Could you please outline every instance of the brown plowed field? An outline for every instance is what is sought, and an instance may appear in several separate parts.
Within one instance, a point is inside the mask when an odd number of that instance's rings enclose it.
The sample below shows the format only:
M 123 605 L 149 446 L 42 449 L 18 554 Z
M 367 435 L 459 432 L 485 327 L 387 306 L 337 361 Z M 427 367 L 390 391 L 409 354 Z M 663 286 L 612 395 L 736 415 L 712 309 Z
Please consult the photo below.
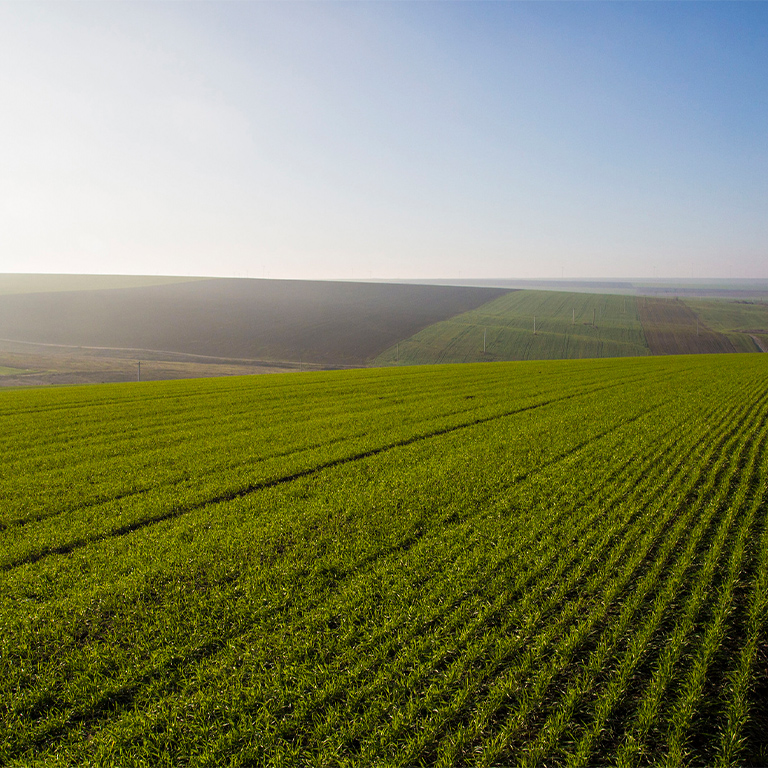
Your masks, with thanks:
M 150 351 L 253 361 L 262 364 L 269 361 L 301 361 L 327 365 L 363 365 L 395 343 L 442 319 L 473 309 L 507 292 L 503 289 L 477 287 L 218 278 L 173 284 L 138 287 L 22 294 L 0 296 L 0 339 L 8 341 L 132 351 L 133 356 L 144 360 Z
M 706 327 L 701 321 L 697 321 L 697 315 L 679 299 L 642 297 L 637 299 L 638 311 L 648 346 L 652 354 L 660 355 L 675 354 L 719 353 L 736 352 L 735 348 L 727 337 Z

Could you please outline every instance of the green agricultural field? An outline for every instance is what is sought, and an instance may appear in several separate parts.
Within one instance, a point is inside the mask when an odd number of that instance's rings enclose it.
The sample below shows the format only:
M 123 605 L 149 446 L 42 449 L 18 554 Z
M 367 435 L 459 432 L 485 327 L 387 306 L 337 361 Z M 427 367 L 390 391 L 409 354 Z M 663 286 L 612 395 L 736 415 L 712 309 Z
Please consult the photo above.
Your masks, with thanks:
M 754 341 L 763 343 L 764 348 L 768 348 L 768 303 L 762 300 L 722 300 L 686 299 L 685 302 L 709 327 L 726 335 L 740 351 L 754 351 Z
M 591 358 L 648 355 L 649 351 L 638 315 L 636 297 L 549 291 L 520 290 L 509 293 L 470 311 L 430 326 L 387 350 L 376 359 L 378 364 L 412 364 L 539 359 Z
M 710 355 L 395 368 L 0 392 L 0 734 L 0 764 L 9 766 L 564 765 L 736 765 L 768 763 L 768 370 L 763 355 Z
M 12 367 L 4 366 L 0 366 L 0 376 L 5 376 L 16 375 L 22 373 L 28 372 L 24 369 Z

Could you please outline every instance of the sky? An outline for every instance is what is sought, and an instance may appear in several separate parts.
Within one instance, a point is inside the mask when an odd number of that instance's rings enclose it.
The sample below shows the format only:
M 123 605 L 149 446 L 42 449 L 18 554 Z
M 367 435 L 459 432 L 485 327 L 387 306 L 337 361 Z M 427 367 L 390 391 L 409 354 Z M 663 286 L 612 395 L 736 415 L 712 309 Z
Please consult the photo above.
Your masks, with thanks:
M 580 278 L 768 278 L 768 3 L 752 2 L 109 2 L 27 2 L 0 2 L 0 272 L 193 275 L 315 279 Z

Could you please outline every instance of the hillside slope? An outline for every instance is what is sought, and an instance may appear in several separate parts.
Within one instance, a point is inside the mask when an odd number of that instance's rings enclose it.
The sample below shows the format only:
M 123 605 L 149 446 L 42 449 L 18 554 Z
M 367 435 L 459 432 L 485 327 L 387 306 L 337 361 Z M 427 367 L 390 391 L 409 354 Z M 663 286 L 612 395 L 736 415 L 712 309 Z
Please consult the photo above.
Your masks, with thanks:
M 768 764 L 768 715 L 765 664 L 768 632 L 768 381 L 760 355 L 701 355 L 397 368 L 0 392 L 0 452 L 0 764 L 7 766 L 392 766 L 755 766 Z
M 51 344 L 166 351 L 223 358 L 306 361 L 328 364 L 363 364 L 397 341 L 435 322 L 475 307 L 506 292 L 502 289 L 468 287 L 242 279 L 211 279 L 173 284 L 49 293 L 0 295 L 0 339 Z
M 693 300 L 555 291 L 519 290 L 493 300 L 473 310 L 437 323 L 392 346 L 376 358 L 379 364 L 417 364 L 538 359 L 564 359 L 679 354 L 758 352 L 761 344 L 768 349 L 768 307 L 762 304 L 710 299 Z
M 745 299 L 737 300 L 714 300 L 684 299 L 686 303 L 708 327 L 727 336 L 736 349 L 740 351 L 755 351 L 755 345 L 763 352 L 768 349 L 768 305 L 764 299 L 754 300 Z
M 728 353 L 738 351 L 727 336 L 709 328 L 692 309 L 679 299 L 642 297 L 638 301 L 638 311 L 648 345 L 652 354 Z
M 411 364 L 539 359 L 594 358 L 644 355 L 649 353 L 638 314 L 635 297 L 626 296 L 530 290 L 522 290 L 509 293 L 475 309 L 431 326 L 385 351 L 377 360 L 380 364 Z

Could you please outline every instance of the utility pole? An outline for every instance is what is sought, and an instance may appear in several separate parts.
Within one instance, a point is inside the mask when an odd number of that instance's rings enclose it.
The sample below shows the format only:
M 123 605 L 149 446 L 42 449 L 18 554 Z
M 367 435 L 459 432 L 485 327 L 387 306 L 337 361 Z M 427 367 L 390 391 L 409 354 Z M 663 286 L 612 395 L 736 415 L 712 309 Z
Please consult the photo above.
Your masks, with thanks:
M 485 354 L 486 350 L 486 338 L 487 328 L 484 328 L 483 345 L 483 351 Z
M 138 364 L 137 377 L 137 381 L 141 382 L 141 364 L 139 360 Z
M 572 311 L 572 325 L 575 325 L 575 307 Z

